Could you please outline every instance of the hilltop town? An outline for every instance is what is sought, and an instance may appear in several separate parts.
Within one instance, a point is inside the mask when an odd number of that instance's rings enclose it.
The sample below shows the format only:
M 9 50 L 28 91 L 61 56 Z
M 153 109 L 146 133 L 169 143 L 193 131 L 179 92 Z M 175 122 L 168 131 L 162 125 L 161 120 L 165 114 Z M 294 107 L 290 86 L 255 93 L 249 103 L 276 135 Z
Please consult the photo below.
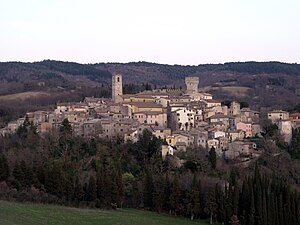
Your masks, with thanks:
M 215 148 L 218 155 L 228 159 L 237 159 L 243 161 L 260 155 L 262 151 L 256 146 L 255 138 L 260 136 L 261 131 L 260 118 L 260 112 L 245 108 L 241 108 L 241 104 L 235 100 L 228 105 L 223 105 L 209 93 L 199 92 L 199 77 L 185 77 L 186 90 L 169 89 L 146 91 L 136 94 L 122 94 L 122 74 L 113 74 L 112 79 L 112 98 L 102 98 L 86 97 L 83 102 L 67 103 L 57 103 L 55 111 L 42 111 L 28 112 L 25 117 L 8 123 L 6 127 L 0 130 L 1 135 L 13 134 L 27 120 L 37 127 L 38 133 L 43 134 L 57 131 L 65 119 L 71 124 L 73 135 L 88 138 L 96 137 L 113 139 L 118 138 L 122 140 L 136 142 L 145 128 L 155 136 L 165 141 L 162 147 L 162 157 L 174 153 L 174 150 L 185 151 L 189 147 L 201 146 L 206 149 Z M 270 121 L 277 125 L 284 142 L 290 143 L 292 133 L 292 128 L 300 125 L 300 116 L 296 114 L 289 115 L 287 111 L 275 110 L 269 112 L 267 116 Z

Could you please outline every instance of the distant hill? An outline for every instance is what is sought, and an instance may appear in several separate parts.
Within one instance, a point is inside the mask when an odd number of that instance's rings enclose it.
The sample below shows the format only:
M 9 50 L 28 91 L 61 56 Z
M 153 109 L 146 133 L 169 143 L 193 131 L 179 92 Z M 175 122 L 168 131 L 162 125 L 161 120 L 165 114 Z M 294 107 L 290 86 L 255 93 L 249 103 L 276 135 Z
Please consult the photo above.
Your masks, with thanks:
M 4 62 L 0 63 L 0 95 L 5 95 L 23 92 L 34 91 L 50 92 L 55 93 L 62 90 L 67 91 L 82 90 L 104 86 L 109 88 L 111 81 L 111 73 L 118 72 L 124 75 L 123 82 L 129 84 L 137 84 L 146 83 L 158 87 L 166 86 L 171 87 L 175 86 L 184 88 L 184 78 L 187 76 L 196 76 L 200 78 L 200 88 L 204 91 L 211 92 L 217 98 L 221 100 L 231 100 L 235 99 L 248 102 L 257 109 L 262 106 L 274 108 L 281 108 L 285 109 L 292 107 L 300 102 L 300 65 L 277 62 L 233 62 L 222 64 L 207 64 L 194 66 L 168 65 L 145 62 L 115 63 L 79 64 L 80 63 L 46 60 L 41 62 L 28 63 L 16 62 Z M 85 92 L 81 91 L 81 95 L 85 95 Z

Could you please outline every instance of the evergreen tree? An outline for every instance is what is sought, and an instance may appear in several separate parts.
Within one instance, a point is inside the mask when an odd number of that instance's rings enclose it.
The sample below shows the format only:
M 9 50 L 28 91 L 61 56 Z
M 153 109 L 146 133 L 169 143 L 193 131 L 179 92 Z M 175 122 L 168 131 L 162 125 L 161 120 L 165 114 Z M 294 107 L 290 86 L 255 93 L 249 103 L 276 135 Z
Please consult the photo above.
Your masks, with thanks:
M 45 187 L 48 193 L 54 194 L 55 195 L 59 197 L 61 197 L 61 195 L 63 192 L 63 188 L 64 186 L 63 181 L 62 170 L 61 166 L 57 164 L 53 164 L 52 167 L 48 168 L 45 179 Z
M 16 186 L 16 187 L 18 191 L 21 187 L 22 189 L 22 185 L 24 182 L 25 176 L 24 172 L 23 172 L 19 162 L 16 162 L 15 165 L 13 172 L 13 175 L 16 181 L 17 181 Z
M 188 195 L 188 209 L 191 219 L 192 220 L 200 214 L 200 200 L 199 183 L 197 180 L 195 173 L 193 179 L 191 189 Z
M 119 207 L 121 203 L 119 186 L 118 182 L 118 178 L 117 173 L 115 169 L 113 169 L 111 175 L 110 179 L 107 179 L 107 182 L 110 183 L 110 188 L 111 186 L 110 192 L 111 200 L 110 205 L 114 208 Z
M 104 184 L 103 180 L 104 172 L 102 167 L 99 167 L 96 176 L 97 198 L 98 200 L 98 207 L 103 207 L 104 203 Z
M 0 181 L 5 180 L 9 177 L 10 173 L 10 171 L 8 163 L 6 157 L 2 154 L 0 157 Z
M 173 213 L 176 215 L 180 214 L 182 210 L 182 202 L 181 189 L 178 177 L 178 175 L 176 174 L 172 184 L 171 192 L 170 197 L 170 207 Z
M 214 149 L 213 145 L 209 152 L 209 160 L 211 164 L 211 168 L 214 169 L 216 169 L 216 165 L 217 161 L 215 147 Z
M 256 224 L 259 225 L 265 225 L 261 222 L 263 222 L 263 214 L 262 197 L 263 197 L 262 194 L 261 178 L 259 168 L 257 163 L 256 162 L 255 168 L 254 185 L 255 202 L 256 210 L 255 208 L 256 216 Z
M 145 172 L 144 189 L 144 203 L 145 207 L 152 208 L 153 206 L 153 199 L 154 187 L 153 180 L 151 172 L 150 172 L 147 168 Z
M 94 177 L 95 176 L 90 176 L 89 180 L 88 189 L 89 197 L 89 201 L 95 201 L 97 197 L 97 188 L 96 181 Z
M 64 186 L 64 195 L 67 201 L 70 202 L 73 200 L 74 192 L 74 184 L 73 180 L 71 176 L 67 176 L 65 179 Z
M 255 206 L 254 193 L 252 187 L 251 190 L 251 200 L 250 204 L 249 213 L 248 225 L 253 225 L 257 224 L 255 222 Z
M 171 209 L 170 202 L 171 186 L 169 178 L 168 173 L 167 173 L 164 180 L 163 195 L 163 208 L 168 211 Z
M 217 220 L 223 224 L 224 224 L 226 218 L 225 203 L 225 198 L 224 193 L 221 189 L 220 185 L 216 184 L 215 191 L 216 200 L 217 206 Z
M 239 189 L 239 185 L 236 183 L 234 187 L 233 194 L 233 204 L 232 202 L 233 208 L 233 213 L 234 215 L 238 215 L 239 203 L 239 193 L 240 195 Z
M 164 180 L 162 175 L 160 174 L 158 174 L 158 176 L 155 181 L 154 184 L 153 202 L 155 209 L 157 212 L 161 212 L 162 208 L 163 208 L 164 192 Z
M 210 224 L 214 223 L 213 222 L 213 218 L 215 215 L 217 211 L 217 203 L 216 201 L 215 190 L 212 188 L 211 187 L 206 195 L 206 199 L 205 210 L 204 208 L 205 212 L 209 215 L 210 220 Z
M 82 184 L 80 182 L 78 177 L 76 177 L 74 188 L 74 199 L 78 202 L 83 201 L 84 197 L 84 192 Z

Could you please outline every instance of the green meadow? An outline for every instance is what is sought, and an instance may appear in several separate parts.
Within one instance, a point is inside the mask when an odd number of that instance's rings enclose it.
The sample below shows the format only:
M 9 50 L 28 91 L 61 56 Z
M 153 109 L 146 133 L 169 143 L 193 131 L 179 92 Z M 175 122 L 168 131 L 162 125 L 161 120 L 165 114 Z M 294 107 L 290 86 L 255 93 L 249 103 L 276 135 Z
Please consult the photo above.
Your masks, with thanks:
M 103 210 L 91 209 L 74 208 L 59 206 L 24 203 L 19 203 L 3 201 L 0 201 L 0 224 L 7 225 L 45 225 L 43 224 L 51 225 L 102 225 L 197 225 L 204 225 L 209 223 L 205 221 L 196 220 L 192 221 L 186 218 L 176 217 L 147 211 L 132 209 Z

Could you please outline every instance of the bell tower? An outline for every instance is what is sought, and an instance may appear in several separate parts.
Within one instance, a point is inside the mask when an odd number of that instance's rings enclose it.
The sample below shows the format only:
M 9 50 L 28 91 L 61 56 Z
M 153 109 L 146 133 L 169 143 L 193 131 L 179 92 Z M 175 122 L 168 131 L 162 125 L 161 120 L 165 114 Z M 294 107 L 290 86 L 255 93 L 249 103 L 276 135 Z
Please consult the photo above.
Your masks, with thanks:
M 122 75 L 120 74 L 113 74 L 112 79 L 112 99 L 115 103 L 119 103 L 123 101 L 122 97 L 123 93 L 122 88 Z

